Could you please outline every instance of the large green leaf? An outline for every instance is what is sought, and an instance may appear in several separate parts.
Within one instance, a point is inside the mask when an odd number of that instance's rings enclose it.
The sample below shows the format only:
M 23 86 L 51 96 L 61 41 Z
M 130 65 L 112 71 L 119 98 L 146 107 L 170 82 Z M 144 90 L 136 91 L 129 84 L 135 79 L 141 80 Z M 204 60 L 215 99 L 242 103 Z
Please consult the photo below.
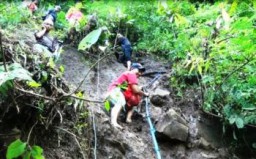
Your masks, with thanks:
M 244 104 L 246 105 L 242 105 L 242 109 L 245 110 L 250 110 L 251 111 L 256 110 L 256 106 L 252 104 Z
M 99 38 L 101 34 L 102 30 L 102 28 L 100 28 L 91 32 L 84 38 L 82 40 L 79 44 L 78 49 L 79 50 L 85 50 L 89 48 L 98 41 Z
M 22 141 L 18 139 L 18 140 L 15 141 L 11 143 L 8 147 L 7 152 L 7 156 L 6 154 L 7 159 L 12 159 L 17 157 L 21 155 L 25 152 L 26 146 L 27 144 L 22 142 Z
M 42 156 L 43 150 L 41 147 L 37 146 L 33 146 L 31 152 L 33 158 L 36 159 L 45 159 L 43 155 Z
M 244 122 L 242 118 L 236 118 L 236 124 L 237 128 L 243 128 L 244 126 Z
M 106 110 L 109 112 L 111 107 L 110 104 L 111 103 L 107 100 L 108 101 L 105 101 L 104 105 Z
M 245 17 L 246 18 L 242 18 L 235 21 L 232 25 L 232 31 L 234 32 L 247 30 L 252 29 L 253 25 L 252 27 L 252 22 L 249 18 Z
M 4 96 L 8 95 L 6 93 L 9 89 L 13 87 L 13 82 L 12 81 L 8 81 L 6 82 L 0 86 L 0 93 Z
M 232 126 L 233 122 L 234 124 L 237 118 L 233 116 L 232 115 L 229 119 L 229 122 Z
M 4 70 L 4 66 L 0 66 L 0 86 L 7 81 L 15 79 L 22 80 L 27 80 L 31 81 L 32 80 L 31 75 L 31 74 L 18 63 L 14 63 L 8 66 L 7 64 L 7 70 L 9 71 L 5 72 Z
M 30 151 L 26 151 L 24 155 L 23 154 L 23 159 L 31 159 L 31 152 Z
M 31 81 L 27 83 L 28 85 L 29 86 L 33 88 L 37 88 L 41 86 L 41 84 L 36 82 L 37 81 Z

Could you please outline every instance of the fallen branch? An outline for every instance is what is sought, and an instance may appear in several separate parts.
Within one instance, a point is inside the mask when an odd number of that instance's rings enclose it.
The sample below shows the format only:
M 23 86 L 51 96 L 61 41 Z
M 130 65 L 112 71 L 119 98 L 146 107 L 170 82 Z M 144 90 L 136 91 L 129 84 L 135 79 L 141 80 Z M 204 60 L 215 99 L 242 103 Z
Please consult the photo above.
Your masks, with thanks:
M 5 72 L 7 72 L 7 69 L 5 55 L 3 50 L 2 41 L 2 34 L 0 30 L 0 48 L 2 55 L 4 66 Z
M 74 95 L 71 95 L 70 97 L 78 99 L 89 102 L 96 103 L 104 103 L 105 101 L 91 100 L 78 97 Z
M 217 45 L 218 44 L 222 42 L 235 37 L 236 36 L 231 36 L 226 38 L 225 38 L 221 40 L 217 41 Z
M 164 74 L 168 72 L 166 71 L 153 71 L 151 72 L 147 72 L 142 74 L 141 76 L 148 76 L 158 74 Z
M 24 93 L 32 95 L 36 97 L 44 98 L 45 99 L 49 100 L 56 101 L 56 98 L 52 98 L 47 96 L 44 96 L 39 94 L 33 93 L 33 92 L 18 88 L 15 88 L 18 90 Z
M 200 109 L 201 111 L 207 115 L 220 119 L 223 119 L 223 117 L 212 113 L 210 112 L 205 111 L 204 109 Z M 256 125 L 249 124 L 245 124 L 245 126 L 249 127 L 256 128 Z
M 29 143 L 30 137 L 33 130 L 33 129 L 37 123 L 39 121 L 36 121 L 33 126 L 32 126 L 28 135 L 27 142 L 28 143 Z
M 57 87 L 53 85 L 53 87 L 60 93 L 64 95 L 61 97 L 70 97 L 81 100 L 94 103 L 103 103 L 106 101 L 102 101 L 87 99 L 79 97 L 76 96 L 72 94 L 72 95 L 65 93 L 62 89 L 58 88 Z
M 231 72 L 223 79 L 221 83 L 217 88 L 218 89 L 221 87 L 228 78 L 238 71 L 246 65 L 251 62 L 251 61 L 247 59 L 247 61 L 240 66 L 235 69 Z
M 60 123 L 64 122 L 63 121 L 63 118 L 61 113 L 57 108 L 56 110 L 60 117 Z

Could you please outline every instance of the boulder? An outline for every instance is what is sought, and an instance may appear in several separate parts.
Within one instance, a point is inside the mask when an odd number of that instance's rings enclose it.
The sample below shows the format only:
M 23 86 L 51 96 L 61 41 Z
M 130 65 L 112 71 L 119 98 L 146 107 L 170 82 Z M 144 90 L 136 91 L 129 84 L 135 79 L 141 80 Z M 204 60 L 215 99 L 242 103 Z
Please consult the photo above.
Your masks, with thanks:
M 166 113 L 166 114 L 161 117 L 156 125 L 156 131 L 160 134 L 162 134 L 170 139 L 174 139 L 186 142 L 188 138 L 188 132 L 189 128 L 186 122 L 175 110 L 171 109 Z
M 169 91 L 158 88 L 157 88 L 151 96 L 150 100 L 152 104 L 156 105 L 154 106 L 159 106 L 161 107 L 165 105 L 169 102 L 170 98 L 170 96 L 169 98 L 170 93 Z
M 33 52 L 36 53 L 42 54 L 44 57 L 52 57 L 53 55 L 54 54 L 50 52 L 47 47 L 44 46 L 39 44 L 35 44 L 33 47 Z
M 152 106 L 151 107 L 150 114 L 152 119 L 154 119 L 154 121 L 158 121 L 159 117 L 163 116 L 162 115 L 162 109 L 158 107 Z

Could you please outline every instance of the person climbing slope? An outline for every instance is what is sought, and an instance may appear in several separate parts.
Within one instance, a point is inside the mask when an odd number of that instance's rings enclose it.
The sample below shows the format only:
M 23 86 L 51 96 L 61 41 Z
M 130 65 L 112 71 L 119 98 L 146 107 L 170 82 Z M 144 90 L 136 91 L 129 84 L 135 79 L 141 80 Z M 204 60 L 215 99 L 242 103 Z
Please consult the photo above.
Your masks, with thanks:
M 139 88 L 138 83 L 138 79 L 143 72 L 145 72 L 145 68 L 140 64 L 138 63 L 134 63 L 131 65 L 131 69 L 132 70 L 123 72 L 116 80 L 114 80 L 109 87 L 106 97 L 105 107 L 109 112 L 108 108 L 109 109 L 111 109 L 111 120 L 111 124 L 115 127 L 122 129 L 122 125 L 121 127 L 117 122 L 117 119 L 119 115 L 122 108 L 124 108 L 127 112 L 126 122 L 128 123 L 132 122 L 131 118 L 133 114 L 133 107 L 138 105 L 142 96 L 148 96 L 148 93 L 144 92 Z M 114 105 L 112 109 L 110 107 L 110 105 Z
M 39 31 L 34 34 L 36 40 L 38 44 L 45 46 L 46 46 L 51 53 L 57 53 L 60 47 L 60 45 L 59 41 L 55 38 L 53 38 L 49 36 L 50 26 L 46 26 L 48 25 L 44 26 L 43 25 L 43 30 Z
M 59 12 L 61 8 L 59 7 L 61 6 L 55 6 L 55 8 L 48 11 L 46 15 L 44 16 L 43 17 L 42 30 L 38 31 L 34 34 L 36 40 L 38 44 L 42 45 L 47 47 L 50 52 L 57 56 L 58 56 L 59 52 L 58 52 L 60 48 L 60 42 L 56 39 L 58 38 L 53 38 L 49 36 L 49 33 L 53 28 L 57 18 L 57 12 Z
M 43 26 L 48 26 L 49 30 L 53 29 L 54 27 L 54 25 L 57 19 L 57 14 L 61 9 L 61 7 L 59 6 L 55 6 L 55 7 L 54 9 L 50 9 L 45 16 L 42 17 L 43 21 Z
M 117 44 L 122 46 L 123 55 L 121 55 L 117 53 L 115 53 L 115 55 L 118 61 L 119 62 L 123 63 L 126 68 L 127 66 L 127 70 L 130 70 L 131 68 L 131 61 L 132 49 L 130 41 L 129 42 L 128 38 L 124 37 L 123 35 L 118 33 L 117 36 Z

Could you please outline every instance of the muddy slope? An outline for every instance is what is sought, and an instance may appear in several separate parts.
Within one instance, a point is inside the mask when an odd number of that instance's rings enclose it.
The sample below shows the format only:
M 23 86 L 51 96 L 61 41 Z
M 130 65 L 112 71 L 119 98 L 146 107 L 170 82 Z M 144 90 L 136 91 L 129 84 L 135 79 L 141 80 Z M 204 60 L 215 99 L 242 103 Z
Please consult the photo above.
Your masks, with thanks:
M 183 142 L 168 139 L 161 137 L 158 140 L 162 158 L 188 158 L 192 159 L 209 158 L 236 158 L 236 156 L 229 153 L 222 142 L 221 132 L 219 128 L 212 130 L 215 124 L 219 124 L 217 120 L 201 116 L 198 107 L 200 100 L 197 90 L 191 90 L 184 99 L 171 99 L 176 95 L 171 95 L 168 103 L 163 107 L 161 111 L 165 112 L 171 108 L 173 108 L 179 112 L 188 123 L 189 127 L 189 137 L 187 141 Z M 154 159 L 155 157 L 154 147 L 152 141 L 148 124 L 145 116 L 145 112 L 141 112 L 135 113 L 132 124 L 128 124 L 123 121 L 121 116 L 119 123 L 125 127 L 123 131 L 112 128 L 109 122 L 109 117 L 103 110 L 103 104 L 98 104 L 88 103 L 87 105 L 94 116 L 96 128 L 96 140 L 97 138 L 96 152 L 92 153 L 94 158 L 95 154 L 98 158 L 123 158 Z M 115 61 L 114 57 L 110 57 L 100 62 L 101 63 L 89 73 L 81 87 L 81 89 L 85 91 L 88 98 L 95 100 L 103 100 L 104 94 L 112 80 L 121 74 L 125 69 L 125 67 Z M 92 63 L 88 63 L 86 59 L 91 58 L 90 56 L 86 56 L 79 52 L 74 48 L 66 46 L 59 62 L 65 66 L 65 78 L 76 87 L 88 72 Z M 167 74 L 163 75 L 158 82 L 156 87 L 167 89 L 171 92 L 171 88 L 169 88 L 169 79 L 171 71 L 171 64 L 157 60 L 153 57 L 149 56 L 144 56 L 137 59 L 137 61 L 143 63 L 147 69 L 148 72 L 155 72 L 144 77 L 140 78 L 140 83 L 144 85 L 148 84 L 156 75 L 156 70 L 162 72 L 167 72 Z M 153 104 L 152 106 L 152 111 L 156 110 Z M 93 144 L 95 144 L 94 138 L 91 138 Z M 91 59 L 97 60 L 95 57 Z

